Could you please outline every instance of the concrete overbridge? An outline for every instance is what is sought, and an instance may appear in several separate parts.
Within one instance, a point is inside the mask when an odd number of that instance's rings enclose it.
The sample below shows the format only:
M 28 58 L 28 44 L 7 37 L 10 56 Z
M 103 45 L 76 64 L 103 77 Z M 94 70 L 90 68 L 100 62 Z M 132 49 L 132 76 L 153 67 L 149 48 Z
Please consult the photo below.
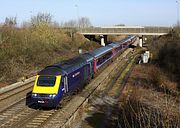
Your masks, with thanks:
M 89 36 L 100 35 L 101 39 L 101 45 L 105 46 L 105 43 L 108 35 L 137 35 L 139 37 L 140 41 L 140 46 L 142 46 L 143 40 L 143 36 L 147 35 L 152 36 L 159 36 L 168 34 L 173 29 L 170 27 L 149 27 L 133 26 L 115 26 L 111 27 L 97 27 L 81 28 L 76 28 L 76 31 L 86 36 Z

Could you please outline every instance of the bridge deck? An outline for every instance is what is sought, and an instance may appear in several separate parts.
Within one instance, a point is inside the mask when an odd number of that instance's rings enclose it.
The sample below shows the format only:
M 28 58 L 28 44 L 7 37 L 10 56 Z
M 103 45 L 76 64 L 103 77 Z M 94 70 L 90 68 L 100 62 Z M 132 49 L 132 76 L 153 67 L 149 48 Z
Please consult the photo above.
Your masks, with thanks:
M 171 30 L 172 32 L 172 28 L 170 27 L 141 27 L 137 28 L 139 27 L 132 28 L 128 27 L 116 28 L 107 28 L 95 27 L 92 27 L 88 28 L 73 28 L 80 33 L 84 35 L 119 35 L 123 34 L 128 35 L 164 35 L 170 32 Z M 71 28 L 65 28 L 68 29 L 73 29 Z

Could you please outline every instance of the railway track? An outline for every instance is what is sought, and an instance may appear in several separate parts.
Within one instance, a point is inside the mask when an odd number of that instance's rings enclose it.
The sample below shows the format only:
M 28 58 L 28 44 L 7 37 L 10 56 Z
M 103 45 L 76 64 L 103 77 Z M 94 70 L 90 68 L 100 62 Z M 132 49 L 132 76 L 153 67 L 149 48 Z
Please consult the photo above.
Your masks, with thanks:
M 119 97 L 120 97 L 121 93 L 123 90 L 125 86 L 127 80 L 134 66 L 134 61 L 137 56 L 133 56 L 135 57 L 133 59 L 129 59 L 129 61 L 120 68 L 115 74 L 116 74 L 108 84 L 107 88 L 103 89 L 100 89 L 102 90 L 98 92 L 97 91 L 95 95 L 91 97 L 90 101 L 87 105 L 85 113 L 83 118 L 83 114 L 79 121 L 77 121 L 72 125 L 69 127 L 79 127 L 77 128 L 89 127 L 89 122 L 87 122 L 86 117 L 92 123 L 93 121 L 91 120 L 95 120 L 92 127 L 99 127 L 99 126 L 104 127 L 115 127 L 110 125 L 109 126 L 110 120 L 115 117 L 113 116 L 112 115 L 112 114 L 114 110 L 118 105 L 116 105 Z M 102 115 L 101 116 L 101 119 L 99 119 L 94 115 L 99 115 L 98 114 Z M 80 122 L 79 125 L 75 125 L 77 124 L 77 122 Z M 91 108 L 90 109 L 90 110 L 87 109 Z M 88 117 L 92 117 L 92 118 L 90 118 Z M 94 118 L 93 116 L 95 116 Z M 98 126 L 96 126 L 97 124 Z
M 118 67 L 118 66 L 122 67 L 122 63 L 121 65 L 119 59 L 120 60 L 122 60 L 122 57 L 118 57 L 118 61 L 114 62 L 103 71 L 102 71 L 101 75 L 97 76 L 81 93 L 70 98 L 65 98 L 62 104 L 63 104 L 62 108 L 56 110 L 52 109 L 46 110 L 42 108 L 28 104 L 31 107 L 29 107 L 25 105 L 26 99 L 24 94 L 30 92 L 31 88 L 32 90 L 32 85 L 23 89 L 19 89 L 22 91 L 16 91 L 13 93 L 8 92 L 9 94 L 0 99 L 0 103 L 2 105 L 1 103 L 7 101 L 13 97 L 19 95 L 20 98 L 20 95 L 22 99 L 18 98 L 19 100 L 8 105 L 3 109 L 0 110 L 0 127 L 10 127 L 14 128 L 14 127 L 18 128 L 23 127 L 54 127 L 58 126 L 59 127 L 63 127 L 67 126 L 76 115 L 80 109 L 81 108 L 87 103 L 90 96 L 97 90 L 99 86 L 102 86 L 102 84 L 107 84 L 111 78 L 110 77 L 115 70 L 117 70 L 113 67 Z M 124 59 L 123 61 L 129 61 Z M 110 85 L 109 88 L 111 88 Z
M 27 104 L 25 103 L 26 101 L 27 100 L 23 98 L 23 99 L 19 101 L 8 107 L 2 111 L 0 113 L 0 128 L 17 128 L 28 127 L 26 128 L 33 127 L 42 127 L 40 126 L 53 115 L 57 111 L 56 109 L 52 109 L 42 108 L 30 102 Z M 60 107 L 63 107 L 74 97 L 72 96 L 66 96 L 61 103 L 63 105 Z
M 35 81 L 31 81 L 29 82 L 24 83 L 26 84 L 22 84 L 22 86 L 17 86 L 16 88 L 10 89 L 6 91 L 2 92 L 0 92 L 0 112 L 1 112 L 16 104 L 17 104 L 22 101 L 25 101 L 26 97 L 27 99 L 32 89 L 33 85 L 33 82 Z

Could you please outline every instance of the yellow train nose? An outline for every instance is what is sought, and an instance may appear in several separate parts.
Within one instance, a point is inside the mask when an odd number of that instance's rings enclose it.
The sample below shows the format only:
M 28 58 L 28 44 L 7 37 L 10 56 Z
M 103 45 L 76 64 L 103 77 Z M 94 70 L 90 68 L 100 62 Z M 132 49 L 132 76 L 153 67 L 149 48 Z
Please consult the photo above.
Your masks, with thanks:
M 35 83 L 33 88 L 32 93 L 49 94 L 56 94 L 58 93 L 59 85 L 60 87 L 61 76 L 47 76 L 43 76 L 37 75 L 36 78 Z M 52 79 L 53 77 L 55 77 L 53 78 L 55 79 Z M 52 81 L 51 83 L 49 82 Z M 54 80 L 54 83 L 53 82 L 53 81 Z

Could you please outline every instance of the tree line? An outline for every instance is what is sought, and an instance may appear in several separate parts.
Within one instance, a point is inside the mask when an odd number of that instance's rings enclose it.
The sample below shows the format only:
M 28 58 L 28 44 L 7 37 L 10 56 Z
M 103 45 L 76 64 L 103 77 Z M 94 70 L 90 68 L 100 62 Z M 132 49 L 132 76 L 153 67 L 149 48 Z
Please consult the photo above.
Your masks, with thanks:
M 39 13 L 36 15 L 31 17 L 30 20 L 31 21 L 24 21 L 21 26 L 22 27 L 27 27 L 34 26 L 42 24 L 46 24 L 56 27 L 77 27 L 82 28 L 91 27 L 92 25 L 90 19 L 87 17 L 81 17 L 77 20 L 71 19 L 71 20 L 60 23 L 56 22 L 58 21 L 53 21 L 53 16 L 49 13 Z M 17 17 L 6 17 L 4 23 L 2 23 L 2 26 L 6 26 L 17 27 Z

